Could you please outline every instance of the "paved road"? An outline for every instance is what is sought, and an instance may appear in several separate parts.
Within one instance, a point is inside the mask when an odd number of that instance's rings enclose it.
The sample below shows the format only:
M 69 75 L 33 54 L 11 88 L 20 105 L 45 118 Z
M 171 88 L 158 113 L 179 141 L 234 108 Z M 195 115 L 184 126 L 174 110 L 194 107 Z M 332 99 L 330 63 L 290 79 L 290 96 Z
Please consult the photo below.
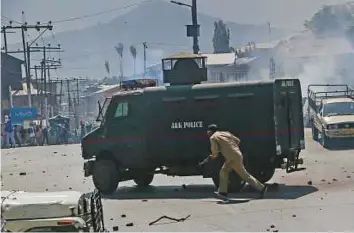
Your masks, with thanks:
M 198 177 L 168 177 L 161 175 L 156 176 L 151 187 L 143 191 L 137 190 L 132 182 L 122 182 L 117 192 L 113 195 L 105 198 L 104 203 L 105 219 L 108 230 L 117 225 L 120 231 L 268 231 L 354 231 L 354 150 L 339 150 L 331 151 L 323 148 L 317 143 L 312 141 L 307 131 L 306 150 L 301 154 L 305 159 L 306 170 L 288 174 L 281 170 L 277 172 L 272 181 L 279 183 L 279 189 L 269 192 L 265 200 L 252 199 L 258 195 L 248 190 L 233 196 L 251 200 L 247 202 L 219 205 L 213 195 L 214 188 L 210 179 L 205 179 Z M 92 179 L 83 179 L 82 163 L 79 145 L 19 148 L 2 150 L 1 169 L 3 190 L 21 189 L 28 191 L 51 191 L 68 190 L 89 191 L 93 190 Z M 178 223 L 167 220 L 163 220 L 155 225 L 149 227 L 148 223 L 164 215 L 179 218 L 192 215 L 187 221 Z M 130 222 L 134 224 L 131 228 L 125 225 Z M 19 172 L 26 172 L 25 176 L 20 176 Z M 126 218 L 121 218 L 122 214 L 126 214 Z

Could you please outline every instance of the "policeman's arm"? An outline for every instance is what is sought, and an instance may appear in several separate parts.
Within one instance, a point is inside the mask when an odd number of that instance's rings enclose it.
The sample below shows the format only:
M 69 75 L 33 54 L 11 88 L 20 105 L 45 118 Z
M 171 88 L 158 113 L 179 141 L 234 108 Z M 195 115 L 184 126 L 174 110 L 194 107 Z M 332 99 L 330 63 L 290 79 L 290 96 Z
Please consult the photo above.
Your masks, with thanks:
M 211 148 L 211 153 L 210 157 L 213 159 L 215 159 L 218 155 L 220 153 L 219 146 L 215 139 L 214 138 L 210 138 Z

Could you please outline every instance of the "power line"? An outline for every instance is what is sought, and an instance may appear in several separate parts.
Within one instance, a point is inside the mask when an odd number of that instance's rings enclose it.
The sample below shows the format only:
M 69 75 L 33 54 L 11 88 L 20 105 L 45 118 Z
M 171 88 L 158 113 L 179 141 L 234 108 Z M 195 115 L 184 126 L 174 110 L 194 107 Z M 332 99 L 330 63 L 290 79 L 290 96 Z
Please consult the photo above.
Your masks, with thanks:
M 104 14 L 112 12 L 117 11 L 128 9 L 132 7 L 138 6 L 146 3 L 152 1 L 150 0 L 145 0 L 145 1 L 138 3 L 133 4 L 123 7 L 116 8 L 109 10 L 104 11 L 93 14 L 84 15 L 79 17 L 74 17 L 66 19 L 55 21 L 51 22 L 54 23 L 61 23 L 73 21 L 82 19 L 89 18 Z
M 22 24 L 22 23 L 18 21 L 14 20 L 11 19 L 3 15 L 1 17 L 5 18 L 6 19 L 15 23 L 23 25 Z

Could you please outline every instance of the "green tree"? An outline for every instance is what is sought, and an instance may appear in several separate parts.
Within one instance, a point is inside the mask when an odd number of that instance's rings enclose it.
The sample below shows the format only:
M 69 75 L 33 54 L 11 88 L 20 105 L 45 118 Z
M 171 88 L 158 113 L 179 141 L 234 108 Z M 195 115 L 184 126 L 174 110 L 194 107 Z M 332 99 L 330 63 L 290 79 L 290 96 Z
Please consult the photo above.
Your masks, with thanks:
M 326 5 L 322 7 L 319 11 L 314 14 L 310 20 L 306 20 L 304 24 L 305 28 L 317 34 L 322 34 L 328 32 L 343 32 L 347 31 L 350 26 L 354 24 L 354 7 L 350 7 L 350 5 L 344 4 L 337 5 Z
M 230 31 L 226 24 L 221 20 L 214 22 L 214 34 L 212 42 L 213 40 L 214 53 L 227 53 L 231 52 L 230 43 Z
M 136 63 L 137 51 L 136 47 L 132 45 L 131 47 L 130 45 L 130 50 L 132 57 L 133 55 L 134 63 L 134 78 L 136 75 Z

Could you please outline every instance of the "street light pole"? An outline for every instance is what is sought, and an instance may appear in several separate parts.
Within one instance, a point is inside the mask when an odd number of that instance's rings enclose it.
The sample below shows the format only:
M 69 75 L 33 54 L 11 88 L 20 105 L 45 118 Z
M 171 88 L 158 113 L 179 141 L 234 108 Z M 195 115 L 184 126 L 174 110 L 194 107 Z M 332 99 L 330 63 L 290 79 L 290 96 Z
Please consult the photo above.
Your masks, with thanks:
M 199 52 L 199 43 L 198 38 L 200 34 L 200 25 L 198 25 L 197 16 L 197 5 L 196 0 L 192 0 L 192 5 L 187 4 L 175 1 L 171 1 L 171 3 L 182 6 L 186 6 L 191 8 L 192 18 L 192 25 L 187 25 L 187 37 L 193 37 L 193 50 L 194 54 L 198 54 Z
M 196 0 L 192 0 L 192 24 L 195 31 L 193 34 L 193 48 L 194 54 L 198 54 L 199 52 L 199 46 L 198 42 L 199 30 L 197 19 L 197 7 Z

